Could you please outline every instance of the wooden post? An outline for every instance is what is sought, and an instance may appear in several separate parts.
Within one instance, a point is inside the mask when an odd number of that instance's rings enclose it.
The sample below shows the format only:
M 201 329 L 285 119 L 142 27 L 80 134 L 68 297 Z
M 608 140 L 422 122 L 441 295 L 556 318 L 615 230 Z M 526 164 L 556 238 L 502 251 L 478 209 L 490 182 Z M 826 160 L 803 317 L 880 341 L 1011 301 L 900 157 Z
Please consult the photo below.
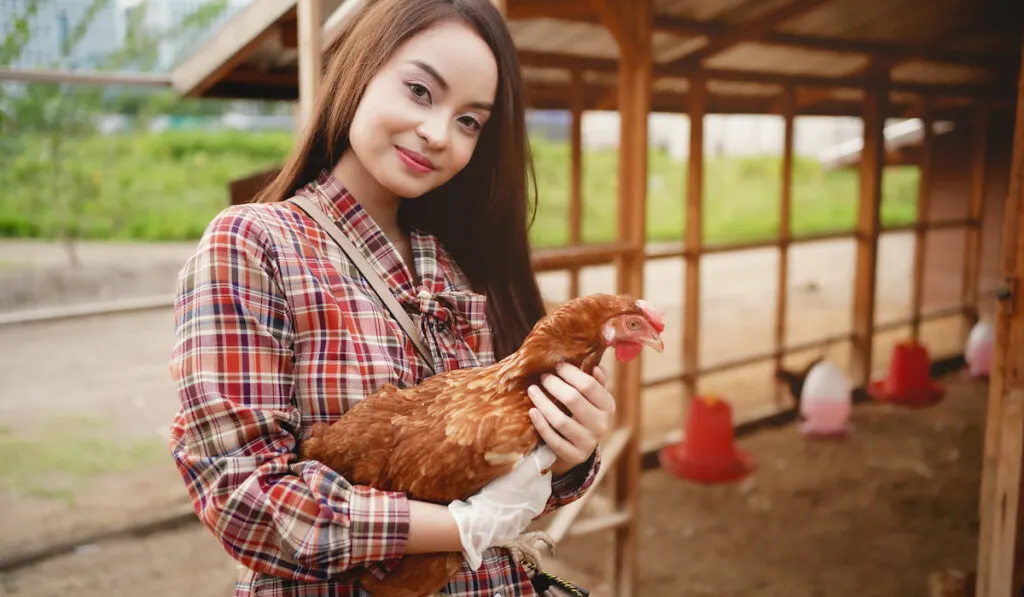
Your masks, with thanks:
M 297 12 L 299 87 L 298 128 L 303 128 L 311 116 L 321 78 L 322 64 L 322 0 L 297 0 Z
M 791 213 L 793 154 L 794 119 L 796 104 L 795 88 L 789 87 L 784 92 L 782 111 L 784 118 L 784 137 L 782 169 L 782 183 L 780 201 L 779 245 L 779 266 L 777 284 L 777 301 L 775 335 L 775 367 L 778 371 L 782 366 L 786 335 L 788 294 L 788 252 L 791 233 L 790 227 Z M 780 407 L 785 394 L 781 383 L 776 383 L 774 399 L 777 407 Z
M 867 383 L 871 377 L 878 237 L 880 226 L 879 216 L 884 158 L 884 143 L 883 132 L 888 94 L 881 75 L 875 75 L 879 78 L 865 90 L 863 144 L 860 165 L 860 185 L 852 327 L 853 327 L 852 375 L 854 384 L 859 385 Z
M 1008 193 L 1005 207 L 1003 260 L 1004 292 L 997 308 L 996 341 L 989 393 L 980 506 L 981 524 L 979 542 L 976 593 L 978 597 L 1017 597 L 1022 583 L 1022 525 L 1021 488 L 1024 459 L 1024 304 L 1018 280 L 1024 275 L 1024 239 L 1020 235 L 1020 223 L 1024 213 L 1024 66 L 1022 66 L 1018 87 L 1016 122 Z
M 927 97 L 924 102 L 922 119 L 923 135 L 921 146 L 919 168 L 919 184 L 917 202 L 917 211 L 915 231 L 915 246 L 913 270 L 911 329 L 912 338 L 917 342 L 920 338 L 920 330 L 927 248 L 927 224 L 930 219 L 931 159 L 933 136 L 932 101 Z
M 653 65 L 651 45 L 652 9 L 653 0 L 622 0 L 615 4 L 621 25 L 632 39 L 636 54 L 623 52 L 619 68 L 619 94 L 620 134 L 618 204 L 618 240 L 633 244 L 633 250 L 617 261 L 617 292 L 639 297 L 644 293 L 644 248 L 646 237 L 646 217 L 648 154 L 648 117 L 651 105 Z M 619 366 L 616 382 L 616 395 L 620 405 L 618 417 L 619 425 L 629 429 L 630 433 L 621 457 L 617 460 L 613 502 L 617 510 L 629 513 L 628 522 L 614 530 L 615 542 L 612 558 L 610 586 L 617 597 L 632 597 L 637 594 L 636 562 L 640 473 L 639 427 L 641 400 L 641 358 Z
M 963 341 L 979 316 L 978 309 L 979 282 L 982 252 L 981 243 L 983 228 L 986 179 L 987 144 L 990 108 L 986 102 L 981 101 L 976 114 L 972 156 L 973 165 L 972 172 L 972 184 L 968 215 L 970 222 L 967 232 L 963 277 L 962 298 L 961 302 L 964 306 L 965 314 Z
M 582 192 L 583 179 L 582 164 L 582 120 L 584 109 L 584 82 L 580 71 L 574 71 L 572 75 L 571 92 L 571 120 L 570 143 L 571 148 L 569 221 L 570 225 L 569 238 L 570 245 L 575 246 L 581 244 Z M 570 297 L 578 297 L 580 292 L 580 268 L 573 266 L 570 271 Z
M 620 66 L 625 62 L 642 62 L 644 58 L 650 56 L 650 40 L 639 40 L 636 36 L 635 19 L 632 18 L 632 11 L 651 11 L 647 8 L 633 8 L 627 0 L 589 0 L 590 11 L 597 14 L 604 26 L 616 41 L 621 59 Z M 648 0 L 639 0 L 644 4 Z M 648 31 L 652 30 L 648 25 Z
M 702 236 L 702 212 L 704 159 L 703 146 L 703 128 L 707 99 L 706 81 L 700 75 L 689 79 L 690 90 L 689 123 L 690 128 L 684 240 L 686 269 L 685 274 L 682 349 L 685 394 L 684 413 L 686 404 L 697 395 L 697 373 L 699 368 L 700 326 L 700 275 Z

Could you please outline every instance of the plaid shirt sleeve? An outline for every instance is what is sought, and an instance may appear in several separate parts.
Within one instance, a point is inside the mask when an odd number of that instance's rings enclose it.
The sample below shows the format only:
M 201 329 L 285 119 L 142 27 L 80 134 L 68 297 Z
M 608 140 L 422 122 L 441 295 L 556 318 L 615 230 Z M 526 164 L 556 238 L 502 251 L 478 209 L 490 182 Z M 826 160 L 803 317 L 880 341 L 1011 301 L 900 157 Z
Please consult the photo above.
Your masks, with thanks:
M 179 392 L 181 406 L 173 424 L 170 449 L 200 519 L 221 541 L 225 549 L 240 563 L 260 573 L 299 580 L 325 579 L 352 567 L 402 557 L 407 540 L 409 521 L 408 503 L 404 495 L 354 485 L 318 462 L 296 462 L 295 450 L 301 415 L 293 402 L 292 330 L 289 307 L 282 293 L 271 255 L 274 249 L 257 217 L 242 206 L 228 208 L 213 220 L 181 273 L 175 308 L 178 341 L 172 353 L 171 371 Z
M 540 516 L 562 507 L 578 499 L 593 485 L 601 465 L 600 450 L 598 447 L 588 459 L 552 481 L 552 492 Z

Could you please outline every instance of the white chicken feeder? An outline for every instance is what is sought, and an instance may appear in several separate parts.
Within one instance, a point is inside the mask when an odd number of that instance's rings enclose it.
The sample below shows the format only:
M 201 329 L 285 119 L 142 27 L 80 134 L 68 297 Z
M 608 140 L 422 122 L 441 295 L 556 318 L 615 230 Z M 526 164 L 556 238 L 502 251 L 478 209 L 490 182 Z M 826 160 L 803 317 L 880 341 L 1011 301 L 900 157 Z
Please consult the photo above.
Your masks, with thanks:
M 800 412 L 804 419 L 800 426 L 800 431 L 806 435 L 817 436 L 836 436 L 846 434 L 851 428 L 849 418 L 852 408 L 852 385 L 848 377 L 832 362 L 823 361 L 814 365 L 809 371 L 801 392 Z
M 964 353 L 969 373 L 973 377 L 984 377 L 989 375 L 993 357 L 995 334 L 993 325 L 989 321 L 981 320 L 974 325 L 968 336 Z

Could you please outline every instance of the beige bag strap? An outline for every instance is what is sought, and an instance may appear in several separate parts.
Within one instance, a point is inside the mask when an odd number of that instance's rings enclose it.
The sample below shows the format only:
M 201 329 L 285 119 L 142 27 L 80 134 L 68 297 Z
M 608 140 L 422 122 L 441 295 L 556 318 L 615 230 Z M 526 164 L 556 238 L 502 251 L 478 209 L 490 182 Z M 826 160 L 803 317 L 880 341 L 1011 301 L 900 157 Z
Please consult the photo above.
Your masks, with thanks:
M 412 320 L 396 299 L 382 279 L 338 226 L 312 201 L 305 197 L 297 195 L 289 199 L 316 221 L 339 246 L 370 284 L 375 292 L 411 339 L 420 355 L 426 362 L 432 371 L 436 373 L 435 366 L 430 352 Z

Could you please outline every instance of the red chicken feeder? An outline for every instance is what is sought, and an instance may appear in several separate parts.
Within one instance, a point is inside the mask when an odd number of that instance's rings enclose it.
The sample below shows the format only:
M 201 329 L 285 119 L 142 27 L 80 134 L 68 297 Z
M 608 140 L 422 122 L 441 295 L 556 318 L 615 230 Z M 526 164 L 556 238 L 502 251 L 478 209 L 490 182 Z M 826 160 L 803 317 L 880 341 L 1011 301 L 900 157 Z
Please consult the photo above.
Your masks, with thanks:
M 734 482 L 747 476 L 755 468 L 749 454 L 735 446 L 731 407 L 728 403 L 712 395 L 691 400 L 682 442 L 663 448 L 659 453 L 659 460 L 663 468 L 677 477 L 707 484 Z
M 907 341 L 894 346 L 887 378 L 869 383 L 868 391 L 875 400 L 911 407 L 928 407 L 937 403 L 944 397 L 944 387 L 931 379 L 931 360 L 926 348 L 917 342 Z

